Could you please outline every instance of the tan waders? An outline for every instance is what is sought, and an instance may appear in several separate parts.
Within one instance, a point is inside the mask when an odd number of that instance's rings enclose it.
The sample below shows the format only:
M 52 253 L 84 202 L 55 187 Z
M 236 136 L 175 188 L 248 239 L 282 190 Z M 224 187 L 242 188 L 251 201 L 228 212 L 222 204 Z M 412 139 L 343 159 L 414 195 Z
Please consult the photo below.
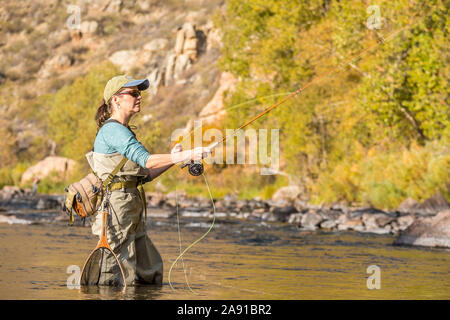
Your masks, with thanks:
M 146 233 L 145 220 L 145 195 L 140 181 L 149 173 L 129 159 L 116 175 L 111 185 L 111 191 L 104 195 L 103 201 L 109 201 L 108 208 L 107 241 L 118 258 L 124 271 L 127 285 L 134 285 L 139 283 L 156 284 L 162 285 L 163 273 L 163 263 L 159 253 Z M 124 157 L 118 153 L 112 154 L 103 154 L 92 152 L 87 157 L 95 173 L 104 181 Z M 116 267 L 113 257 L 105 257 L 106 261 L 102 265 L 102 270 L 99 285 L 113 285 Z M 91 217 L 92 232 L 100 237 L 102 225 L 101 209 Z

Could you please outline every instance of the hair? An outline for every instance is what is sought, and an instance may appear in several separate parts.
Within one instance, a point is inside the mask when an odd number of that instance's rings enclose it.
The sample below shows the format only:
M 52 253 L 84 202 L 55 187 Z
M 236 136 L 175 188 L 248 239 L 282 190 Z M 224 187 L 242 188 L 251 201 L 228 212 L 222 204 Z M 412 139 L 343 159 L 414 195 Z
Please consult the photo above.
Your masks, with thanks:
M 111 103 L 107 104 L 105 100 L 103 98 L 102 101 L 100 105 L 97 110 L 95 117 L 95 120 L 99 129 L 103 126 L 104 122 L 111 117 L 112 110 L 111 109 Z

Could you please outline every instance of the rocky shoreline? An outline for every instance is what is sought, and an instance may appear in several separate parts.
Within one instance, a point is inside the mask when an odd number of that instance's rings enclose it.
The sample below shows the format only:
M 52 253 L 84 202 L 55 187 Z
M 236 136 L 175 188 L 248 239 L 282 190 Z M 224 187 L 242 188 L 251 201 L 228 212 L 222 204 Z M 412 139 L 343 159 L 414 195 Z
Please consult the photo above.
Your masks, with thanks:
M 351 230 L 364 233 L 387 234 L 398 236 L 394 244 L 401 245 L 416 245 L 434 247 L 450 247 L 450 206 L 443 196 L 438 194 L 419 204 L 411 199 L 405 200 L 396 210 L 386 211 L 374 208 L 349 207 L 341 205 L 317 206 L 300 200 L 279 198 L 268 200 L 257 199 L 243 200 L 228 196 L 214 201 L 214 209 L 210 199 L 198 197 L 194 198 L 189 197 L 182 191 L 165 194 L 157 192 L 147 192 L 148 217 L 171 218 L 176 217 L 176 207 L 178 203 L 179 214 L 184 217 L 212 217 L 215 207 L 215 216 L 222 219 L 227 218 L 269 222 L 287 223 L 296 225 L 300 231 L 309 231 L 322 230 L 334 232 Z M 64 220 L 68 218 L 61 210 L 63 195 L 34 195 L 28 190 L 7 186 L 0 191 L 0 221 L 7 222 L 6 216 L 17 218 L 13 215 L 14 211 L 54 211 L 56 220 Z

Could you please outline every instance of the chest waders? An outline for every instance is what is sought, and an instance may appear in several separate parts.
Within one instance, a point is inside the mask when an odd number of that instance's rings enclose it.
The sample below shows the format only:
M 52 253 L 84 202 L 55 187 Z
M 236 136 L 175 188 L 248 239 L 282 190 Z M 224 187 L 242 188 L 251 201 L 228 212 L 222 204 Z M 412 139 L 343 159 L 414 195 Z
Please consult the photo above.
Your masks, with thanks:
M 96 268 L 92 268 L 93 273 L 97 272 L 97 277 L 93 276 L 97 285 L 123 285 L 133 285 L 137 283 L 162 284 L 163 268 L 161 256 L 146 233 L 145 223 L 146 219 L 146 204 L 143 184 L 148 181 L 148 170 L 141 167 L 132 161 L 128 160 L 118 153 L 106 154 L 91 152 L 86 155 L 93 170 L 102 181 L 109 182 L 104 184 L 109 186 L 105 189 L 102 204 L 96 214 L 91 217 L 92 232 L 100 237 L 99 246 L 102 241 L 102 232 L 112 253 L 105 252 L 96 254 L 97 261 Z M 116 173 L 112 171 L 120 165 L 123 159 L 124 163 Z

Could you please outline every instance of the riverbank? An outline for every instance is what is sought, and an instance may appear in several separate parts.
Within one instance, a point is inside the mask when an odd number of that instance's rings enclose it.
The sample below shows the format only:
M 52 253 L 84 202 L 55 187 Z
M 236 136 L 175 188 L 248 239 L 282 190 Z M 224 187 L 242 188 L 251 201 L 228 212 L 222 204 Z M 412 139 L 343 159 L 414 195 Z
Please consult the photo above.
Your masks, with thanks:
M 351 207 L 340 205 L 324 205 L 320 206 L 309 204 L 303 201 L 282 199 L 270 200 L 255 199 L 249 200 L 243 200 L 230 196 L 215 200 L 213 206 L 210 199 L 198 197 L 187 197 L 183 191 L 167 193 L 147 192 L 148 216 L 169 219 L 176 217 L 177 209 L 180 216 L 195 218 L 210 218 L 214 216 L 219 219 L 235 219 L 253 221 L 284 223 L 295 225 L 299 231 L 312 231 L 321 230 L 335 232 L 352 230 L 357 232 L 399 236 L 394 244 L 405 245 L 418 245 L 434 247 L 450 247 L 450 206 L 443 196 L 437 195 L 422 202 L 418 203 L 411 199 L 405 200 L 397 209 L 388 211 L 370 207 Z M 0 223 L 48 223 L 66 221 L 68 216 L 61 211 L 64 195 L 56 195 L 34 194 L 16 187 L 5 187 L 0 193 Z M 79 226 L 81 221 L 76 221 Z

